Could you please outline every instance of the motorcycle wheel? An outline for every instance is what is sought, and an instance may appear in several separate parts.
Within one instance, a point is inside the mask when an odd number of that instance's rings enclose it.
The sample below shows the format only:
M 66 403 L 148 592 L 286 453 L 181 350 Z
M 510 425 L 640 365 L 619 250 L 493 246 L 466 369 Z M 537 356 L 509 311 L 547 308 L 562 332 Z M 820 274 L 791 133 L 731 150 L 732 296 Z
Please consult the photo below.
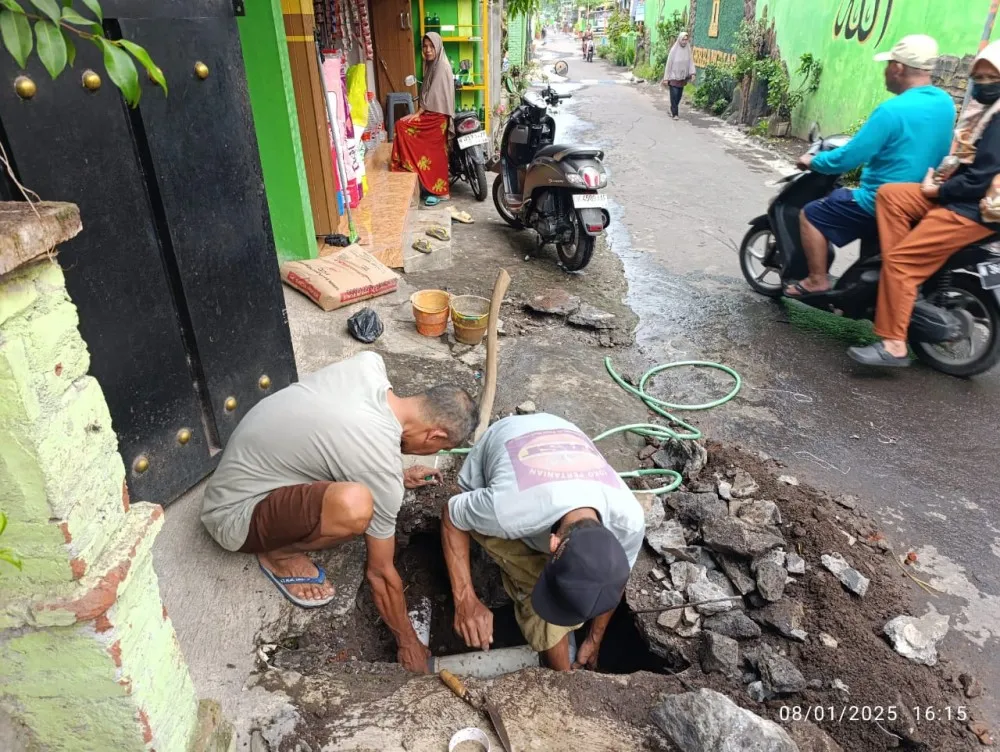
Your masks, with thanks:
M 487 184 L 485 164 L 470 160 L 468 166 L 468 179 L 476 200 L 480 202 L 485 201 L 489 192 Z
M 581 227 L 577 214 L 573 211 L 572 218 L 574 229 L 574 243 L 556 243 L 557 254 L 564 269 L 570 272 L 578 271 L 586 267 L 592 256 L 595 247 L 596 237 L 587 234 Z
M 494 204 L 499 214 L 504 221 L 512 227 L 519 230 L 524 229 L 524 226 L 518 218 L 507 208 L 504 199 L 503 175 L 498 175 L 494 182 L 492 191 Z
M 976 276 L 954 273 L 950 285 L 937 293 L 936 301 L 969 317 L 972 328 L 971 336 L 958 342 L 933 344 L 916 342 L 912 346 L 918 360 L 940 372 L 957 377 L 970 377 L 986 372 L 1000 362 L 1000 307 L 992 290 L 983 290 Z
M 744 278 L 755 292 L 768 297 L 777 298 L 781 296 L 783 291 L 783 286 L 779 268 L 764 264 L 771 244 L 775 242 L 774 236 L 768 224 L 756 224 L 748 231 L 743 240 L 740 249 L 740 265 Z M 775 282 L 768 281 L 769 277 L 775 277 Z

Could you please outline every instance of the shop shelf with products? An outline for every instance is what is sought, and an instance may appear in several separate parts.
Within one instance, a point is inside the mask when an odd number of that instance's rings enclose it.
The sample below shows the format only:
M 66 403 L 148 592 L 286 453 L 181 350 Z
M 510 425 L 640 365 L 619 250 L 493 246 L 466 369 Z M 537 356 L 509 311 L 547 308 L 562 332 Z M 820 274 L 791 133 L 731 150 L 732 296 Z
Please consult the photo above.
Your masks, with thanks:
M 490 134 L 492 114 L 490 110 L 489 73 L 490 57 L 488 0 L 413 0 L 414 16 L 420 19 L 419 34 L 415 34 L 414 44 L 418 78 L 423 78 L 423 62 L 420 47 L 423 36 L 432 30 L 441 34 L 445 52 L 449 59 L 460 86 L 456 91 L 456 108 L 479 111 L 485 131 Z

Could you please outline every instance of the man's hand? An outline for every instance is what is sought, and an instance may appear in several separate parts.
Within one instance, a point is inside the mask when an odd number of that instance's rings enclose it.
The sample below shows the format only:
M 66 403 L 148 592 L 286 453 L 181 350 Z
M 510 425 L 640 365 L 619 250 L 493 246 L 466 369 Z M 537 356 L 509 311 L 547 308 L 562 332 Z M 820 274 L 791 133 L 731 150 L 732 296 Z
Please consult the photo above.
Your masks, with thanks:
M 803 171 L 809 170 L 812 162 L 814 158 L 814 154 L 806 153 L 797 160 L 796 167 Z
M 935 170 L 930 167 L 921 185 L 921 192 L 926 198 L 933 199 L 938 197 L 940 188 L 935 178 Z
M 487 651 L 493 641 L 493 614 L 475 595 L 456 603 L 454 626 L 456 632 L 465 642 L 468 647 Z
M 431 656 L 429 649 L 418 641 L 398 646 L 397 657 L 400 664 L 407 670 L 414 673 L 423 674 L 428 673 L 428 661 Z
M 600 650 L 600 644 L 593 640 L 588 636 L 580 646 L 577 652 L 576 659 L 572 666 L 573 669 L 583 669 L 597 670 L 598 658 Z
M 418 488 L 429 485 L 438 485 L 444 479 L 440 470 L 420 465 L 416 465 L 404 471 L 403 476 L 405 488 L 410 489 Z

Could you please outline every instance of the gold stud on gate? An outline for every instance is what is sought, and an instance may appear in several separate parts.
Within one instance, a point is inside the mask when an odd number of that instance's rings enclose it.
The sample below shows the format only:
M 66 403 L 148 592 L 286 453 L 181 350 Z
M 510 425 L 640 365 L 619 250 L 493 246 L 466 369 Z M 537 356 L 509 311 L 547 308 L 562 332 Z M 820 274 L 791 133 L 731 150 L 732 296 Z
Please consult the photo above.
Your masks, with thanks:
M 37 86 L 33 80 L 26 76 L 18 76 L 15 80 L 15 90 L 18 96 L 24 100 L 29 100 L 33 98 L 37 92 Z
M 190 440 L 192 436 L 191 430 L 187 428 L 183 428 L 178 431 L 176 438 L 177 442 L 181 445 L 186 445 Z
M 139 474 L 145 473 L 149 468 L 150 464 L 148 458 L 144 455 L 140 455 L 135 460 L 133 464 L 133 470 Z
M 271 386 L 271 378 L 265 374 L 260 377 L 258 384 L 261 390 L 268 390 Z
M 204 80 L 208 78 L 209 74 L 209 69 L 207 65 L 201 61 L 197 61 L 194 66 L 194 73 L 199 79 Z
M 236 409 L 238 404 L 237 399 L 233 396 L 229 396 L 225 401 L 224 406 L 227 411 L 231 412 Z
M 88 69 L 82 73 L 82 84 L 84 88 L 91 92 L 95 92 L 101 88 L 102 81 L 99 75 L 95 71 Z

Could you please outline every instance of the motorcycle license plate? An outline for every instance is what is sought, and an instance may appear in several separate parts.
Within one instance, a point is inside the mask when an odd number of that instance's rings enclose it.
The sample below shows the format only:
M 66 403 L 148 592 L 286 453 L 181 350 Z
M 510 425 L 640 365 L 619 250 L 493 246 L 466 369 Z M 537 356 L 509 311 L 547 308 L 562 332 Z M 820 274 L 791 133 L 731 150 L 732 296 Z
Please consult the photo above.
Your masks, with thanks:
M 598 193 L 590 194 L 585 194 L 579 193 L 573 195 L 573 204 L 575 209 L 602 208 L 607 208 L 609 204 L 609 199 L 607 195 Z
M 987 290 L 1000 288 L 1000 260 L 980 263 L 977 268 L 980 278 L 982 287 Z
M 464 150 L 476 145 L 486 144 L 488 141 L 488 137 L 485 131 L 478 131 L 473 133 L 458 137 L 457 141 L 459 148 Z

